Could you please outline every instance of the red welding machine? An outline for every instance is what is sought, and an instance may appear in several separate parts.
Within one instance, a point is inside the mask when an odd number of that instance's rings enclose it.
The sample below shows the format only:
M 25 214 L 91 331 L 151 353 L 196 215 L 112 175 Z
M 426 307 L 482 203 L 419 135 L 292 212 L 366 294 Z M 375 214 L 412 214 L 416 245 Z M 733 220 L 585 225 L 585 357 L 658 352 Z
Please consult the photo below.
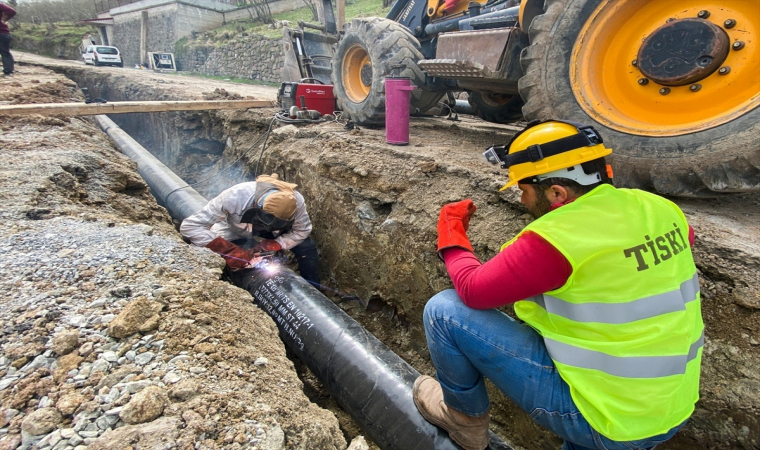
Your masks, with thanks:
M 303 81 L 308 80 L 310 81 L 315 79 L 306 79 L 301 82 L 285 82 L 281 84 L 278 93 L 278 100 L 281 106 L 284 110 L 289 111 L 292 106 L 296 106 L 301 109 L 316 110 L 322 115 L 329 114 L 333 114 L 336 110 L 336 103 L 332 85 L 305 83 Z

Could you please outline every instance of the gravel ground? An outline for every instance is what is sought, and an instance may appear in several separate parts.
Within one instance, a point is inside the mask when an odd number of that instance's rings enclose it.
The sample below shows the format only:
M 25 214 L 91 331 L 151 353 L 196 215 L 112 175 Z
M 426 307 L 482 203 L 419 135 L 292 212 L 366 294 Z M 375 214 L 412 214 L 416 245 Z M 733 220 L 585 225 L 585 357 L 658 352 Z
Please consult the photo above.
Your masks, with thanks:
M 158 206 L 130 160 L 118 152 L 91 121 L 81 118 L 27 116 L 0 118 L 0 292 L 0 446 L 0 450 L 20 448 L 63 449 L 219 448 L 240 449 L 343 449 L 347 446 L 334 415 L 309 401 L 271 319 L 252 304 L 250 294 L 220 280 L 224 261 L 209 251 L 184 244 L 164 209 Z M 18 76 L 0 82 L 0 103 L 34 103 L 43 101 L 83 101 L 74 83 L 33 68 L 20 68 Z

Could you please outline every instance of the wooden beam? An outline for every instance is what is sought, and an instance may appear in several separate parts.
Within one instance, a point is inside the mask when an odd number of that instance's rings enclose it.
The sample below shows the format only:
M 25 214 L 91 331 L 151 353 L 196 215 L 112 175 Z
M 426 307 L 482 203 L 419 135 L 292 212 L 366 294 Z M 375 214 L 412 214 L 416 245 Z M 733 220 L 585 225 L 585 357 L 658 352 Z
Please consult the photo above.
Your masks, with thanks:
M 337 0 L 336 4 L 337 14 L 336 25 L 339 33 L 342 31 L 345 23 L 345 0 Z
M 179 111 L 261 108 L 278 107 L 275 101 L 249 100 L 212 100 L 210 101 L 148 101 L 126 102 L 92 103 L 88 104 L 82 103 L 59 103 L 12 105 L 0 105 L 0 115 L 26 115 L 30 114 L 51 115 L 63 115 L 80 116 L 106 114 L 135 113 Z

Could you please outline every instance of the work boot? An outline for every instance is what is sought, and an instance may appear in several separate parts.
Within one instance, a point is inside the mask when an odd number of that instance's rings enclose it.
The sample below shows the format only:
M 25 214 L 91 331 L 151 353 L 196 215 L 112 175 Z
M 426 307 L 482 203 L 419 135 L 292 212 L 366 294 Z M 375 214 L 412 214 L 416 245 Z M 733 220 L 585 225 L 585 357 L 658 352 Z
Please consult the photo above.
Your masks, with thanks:
M 489 418 L 489 411 L 477 417 L 469 416 L 446 405 L 444 401 L 442 389 L 438 381 L 431 377 L 423 375 L 417 378 L 413 387 L 413 400 L 419 411 L 426 420 L 446 430 L 451 438 L 465 450 L 483 450 L 488 446 L 489 438 L 488 432 Z

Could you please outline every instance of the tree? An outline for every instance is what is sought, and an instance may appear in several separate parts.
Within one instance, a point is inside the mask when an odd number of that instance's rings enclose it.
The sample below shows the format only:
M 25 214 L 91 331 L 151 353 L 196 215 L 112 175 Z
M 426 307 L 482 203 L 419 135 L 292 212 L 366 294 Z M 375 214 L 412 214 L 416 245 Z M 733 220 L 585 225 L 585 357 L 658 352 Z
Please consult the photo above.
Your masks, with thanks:
M 81 20 L 94 18 L 97 14 L 93 0 L 9 0 L 9 2 L 18 3 L 14 8 L 18 13 L 14 20 L 21 22 L 39 24 L 43 23 L 74 22 Z
M 303 0 L 303 1 L 310 10 L 312 14 L 312 20 L 315 21 L 319 20 L 318 14 L 317 11 L 317 7 L 314 2 L 313 0 Z
M 269 5 L 266 0 L 247 0 L 249 7 L 249 12 L 253 18 L 255 14 L 255 20 L 266 24 L 270 24 L 274 23 L 274 21 Z

